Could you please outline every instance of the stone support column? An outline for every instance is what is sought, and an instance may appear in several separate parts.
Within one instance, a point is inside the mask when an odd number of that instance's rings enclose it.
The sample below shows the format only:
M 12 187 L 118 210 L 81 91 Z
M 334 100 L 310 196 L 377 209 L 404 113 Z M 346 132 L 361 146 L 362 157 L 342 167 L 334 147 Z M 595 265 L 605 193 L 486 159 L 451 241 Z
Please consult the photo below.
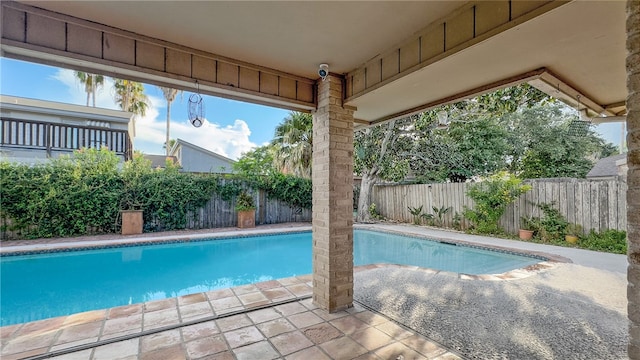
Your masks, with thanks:
M 313 191 L 313 300 L 316 305 L 330 312 L 338 311 L 352 306 L 353 296 L 353 109 L 343 108 L 342 104 L 343 94 L 343 78 L 330 75 L 324 81 L 320 81 L 318 87 L 318 106 L 313 118 L 313 162 L 312 169 Z
M 626 24 L 627 42 L 627 56 L 626 63 L 628 96 L 626 101 L 627 111 L 627 141 L 628 151 L 627 160 L 628 166 L 627 183 L 628 187 L 627 194 L 627 225 L 628 247 L 628 289 L 627 293 L 628 301 L 629 333 L 630 335 L 628 349 L 629 358 L 633 360 L 640 360 L 640 0 L 627 0 L 627 19 Z

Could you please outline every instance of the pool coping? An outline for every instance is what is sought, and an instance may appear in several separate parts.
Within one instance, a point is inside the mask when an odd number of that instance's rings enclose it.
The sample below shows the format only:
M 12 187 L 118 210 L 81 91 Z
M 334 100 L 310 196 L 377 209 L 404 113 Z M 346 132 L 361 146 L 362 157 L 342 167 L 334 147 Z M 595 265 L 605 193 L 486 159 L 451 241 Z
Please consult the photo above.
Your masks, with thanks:
M 264 229 L 257 228 L 249 229 L 240 229 L 218 232 L 178 235 L 146 236 L 136 236 L 122 237 L 114 239 L 92 240 L 83 240 L 67 242 L 53 243 L 43 243 L 28 245 L 11 244 L 11 241 L 3 243 L 0 249 L 0 256 L 16 256 L 71 251 L 76 251 L 107 248 L 129 247 L 142 245 L 163 244 L 194 242 L 212 240 L 238 238 L 258 236 L 275 236 L 281 234 L 303 233 L 311 231 L 311 226 L 299 226 L 299 227 L 276 229 L 272 228 Z

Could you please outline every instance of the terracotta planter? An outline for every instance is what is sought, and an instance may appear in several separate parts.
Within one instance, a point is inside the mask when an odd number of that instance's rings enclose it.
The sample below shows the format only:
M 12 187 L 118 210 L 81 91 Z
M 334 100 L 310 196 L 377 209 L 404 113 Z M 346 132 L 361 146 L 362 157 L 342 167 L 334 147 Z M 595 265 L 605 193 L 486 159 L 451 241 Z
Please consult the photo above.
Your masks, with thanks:
M 143 210 L 121 210 L 122 220 L 121 234 L 125 235 L 142 234 L 143 230 Z
M 255 227 L 255 210 L 247 210 L 243 211 L 238 211 L 238 225 L 236 225 L 240 228 L 251 228 Z
M 572 244 L 576 244 L 578 241 L 578 237 L 574 235 L 565 235 L 565 239 L 568 243 Z
M 533 236 L 534 231 L 531 230 L 519 229 L 519 238 L 522 240 L 531 240 Z

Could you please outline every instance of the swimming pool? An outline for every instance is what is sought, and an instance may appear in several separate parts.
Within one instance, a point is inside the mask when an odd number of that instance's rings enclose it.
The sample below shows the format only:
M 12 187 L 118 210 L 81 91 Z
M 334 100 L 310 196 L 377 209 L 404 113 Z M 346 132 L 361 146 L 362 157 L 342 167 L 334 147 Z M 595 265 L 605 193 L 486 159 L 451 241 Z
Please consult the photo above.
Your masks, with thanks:
M 16 256 L 3 256 L 0 260 L 0 313 L 2 326 L 86 311 L 143 302 L 311 273 L 312 245 L 310 232 L 300 233 L 172 243 Z M 355 230 L 354 235 L 354 265 L 385 263 L 411 265 L 469 274 L 500 273 L 538 263 L 540 259 L 443 243 L 386 233 L 361 230 Z

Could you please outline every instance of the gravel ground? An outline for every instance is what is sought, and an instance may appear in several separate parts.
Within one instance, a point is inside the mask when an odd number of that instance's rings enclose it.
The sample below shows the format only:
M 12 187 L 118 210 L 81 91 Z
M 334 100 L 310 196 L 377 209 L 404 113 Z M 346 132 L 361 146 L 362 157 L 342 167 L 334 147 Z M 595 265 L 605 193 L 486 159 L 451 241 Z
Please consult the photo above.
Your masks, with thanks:
M 393 268 L 379 268 L 356 273 L 354 296 L 356 300 L 419 332 L 470 359 L 627 359 L 626 346 L 628 341 L 626 307 L 626 278 L 622 274 L 595 269 L 573 264 L 559 264 L 553 268 L 524 279 L 507 281 L 462 280 L 452 273 L 431 274 L 421 271 Z

